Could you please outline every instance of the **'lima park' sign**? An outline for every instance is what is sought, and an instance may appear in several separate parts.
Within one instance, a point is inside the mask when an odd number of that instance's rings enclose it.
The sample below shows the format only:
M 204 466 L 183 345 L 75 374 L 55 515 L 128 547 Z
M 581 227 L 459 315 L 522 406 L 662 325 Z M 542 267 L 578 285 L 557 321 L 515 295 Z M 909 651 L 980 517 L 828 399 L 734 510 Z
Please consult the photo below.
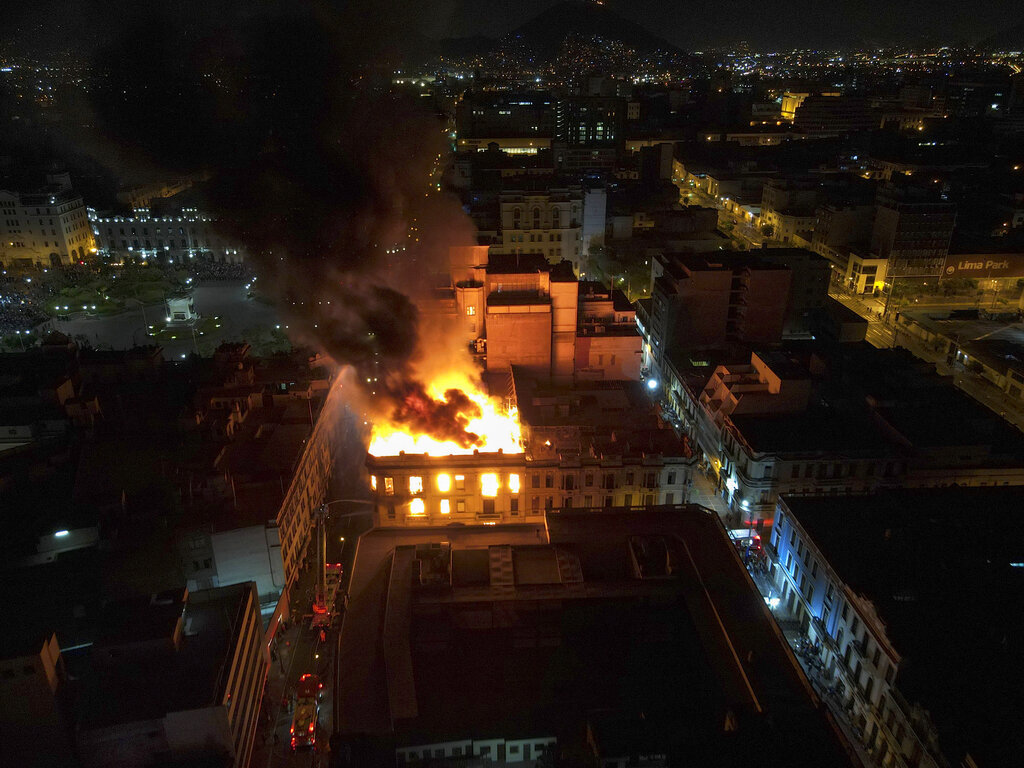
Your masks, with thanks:
M 952 277 L 967 278 L 1003 278 L 1024 277 L 1024 253 L 1004 254 L 966 254 L 948 255 L 945 261 L 942 276 L 948 278 Z

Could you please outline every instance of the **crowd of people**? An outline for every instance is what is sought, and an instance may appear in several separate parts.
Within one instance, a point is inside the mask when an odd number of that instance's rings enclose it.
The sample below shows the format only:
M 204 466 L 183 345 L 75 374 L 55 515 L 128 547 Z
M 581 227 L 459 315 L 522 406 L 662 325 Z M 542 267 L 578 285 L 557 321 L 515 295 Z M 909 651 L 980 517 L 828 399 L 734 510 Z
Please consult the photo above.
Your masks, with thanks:
M 208 280 L 237 280 L 248 279 L 252 277 L 252 272 L 247 264 L 238 262 L 210 261 L 203 259 L 197 259 L 188 265 L 189 274 L 197 281 Z

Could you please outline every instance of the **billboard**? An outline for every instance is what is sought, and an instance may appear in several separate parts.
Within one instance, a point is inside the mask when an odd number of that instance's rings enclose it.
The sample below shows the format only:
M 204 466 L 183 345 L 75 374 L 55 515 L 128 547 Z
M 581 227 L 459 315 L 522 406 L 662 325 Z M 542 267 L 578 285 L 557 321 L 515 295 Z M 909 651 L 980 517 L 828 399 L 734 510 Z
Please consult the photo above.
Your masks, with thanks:
M 948 255 L 945 260 L 942 276 L 946 278 L 1005 278 L 1024 277 L 1024 253 L 1004 254 L 968 254 Z

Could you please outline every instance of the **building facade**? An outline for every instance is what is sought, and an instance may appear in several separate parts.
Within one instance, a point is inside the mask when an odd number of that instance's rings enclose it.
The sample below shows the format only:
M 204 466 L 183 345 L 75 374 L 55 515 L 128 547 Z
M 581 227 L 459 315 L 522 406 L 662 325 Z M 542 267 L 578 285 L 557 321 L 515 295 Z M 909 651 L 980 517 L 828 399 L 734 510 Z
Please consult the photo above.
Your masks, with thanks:
M 542 253 L 553 265 L 565 259 L 572 263 L 578 273 L 580 265 L 583 243 L 583 214 L 584 196 L 583 189 L 577 185 L 563 188 L 540 189 L 535 191 L 508 191 L 501 194 L 499 199 L 501 222 L 501 247 L 493 249 L 500 253 Z
M 148 207 L 136 208 L 130 215 L 100 214 L 90 209 L 89 216 L 92 232 L 100 250 L 106 257 L 119 261 L 163 258 L 182 265 L 199 257 L 224 262 L 236 262 L 244 260 L 244 249 L 218 231 L 216 221 L 210 216 L 192 207 L 186 207 L 172 215 L 153 214 Z
M 545 513 L 556 510 L 616 507 L 641 508 L 686 502 L 691 484 L 693 461 L 684 456 L 644 454 L 570 458 L 552 454 L 529 459 L 526 454 L 478 453 L 467 456 L 445 456 L 409 455 L 368 457 L 367 463 L 374 500 L 377 526 L 441 526 L 451 524 L 511 524 L 541 521 Z
M 41 192 L 29 194 L 0 190 L 0 262 L 5 268 L 16 267 L 48 268 L 84 262 L 93 258 L 97 247 L 83 198 L 72 189 L 67 173 L 49 177 L 49 186 Z

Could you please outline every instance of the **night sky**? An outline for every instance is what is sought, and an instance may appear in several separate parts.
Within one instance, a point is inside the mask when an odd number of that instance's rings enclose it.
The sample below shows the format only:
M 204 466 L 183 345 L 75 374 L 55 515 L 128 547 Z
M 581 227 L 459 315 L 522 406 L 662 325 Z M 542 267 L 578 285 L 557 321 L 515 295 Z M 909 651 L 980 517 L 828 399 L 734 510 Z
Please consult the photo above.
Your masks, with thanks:
M 628 0 L 606 0 L 607 6 L 688 51 L 745 40 L 754 46 L 769 49 L 904 42 L 943 43 L 975 43 L 990 35 L 1022 23 L 1019 0 L 787 0 Z M 373 3 L 344 0 L 319 0 L 319 4 L 355 16 L 352 22 L 370 29 L 383 23 L 398 24 L 403 33 L 436 38 L 480 35 L 498 37 L 559 2 L 555 0 L 383 0 Z M 60 46 L 87 26 L 108 26 L 118 0 L 35 0 L 5 8 L 5 21 L 0 40 L 25 46 Z M 189 16 L 194 0 L 147 0 L 148 5 L 165 7 Z

